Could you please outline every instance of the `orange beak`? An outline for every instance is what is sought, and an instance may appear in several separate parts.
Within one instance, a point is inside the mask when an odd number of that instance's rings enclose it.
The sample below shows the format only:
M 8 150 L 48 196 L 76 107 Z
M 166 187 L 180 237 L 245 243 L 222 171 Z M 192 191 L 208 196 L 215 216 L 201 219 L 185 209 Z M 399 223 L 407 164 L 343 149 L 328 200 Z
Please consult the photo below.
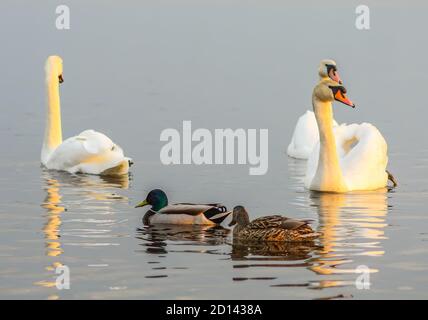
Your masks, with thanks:
M 337 91 L 334 96 L 335 100 L 336 100 L 345 104 L 352 107 L 353 108 L 355 108 L 355 104 L 348 98 L 346 96 L 341 90 L 337 90 Z

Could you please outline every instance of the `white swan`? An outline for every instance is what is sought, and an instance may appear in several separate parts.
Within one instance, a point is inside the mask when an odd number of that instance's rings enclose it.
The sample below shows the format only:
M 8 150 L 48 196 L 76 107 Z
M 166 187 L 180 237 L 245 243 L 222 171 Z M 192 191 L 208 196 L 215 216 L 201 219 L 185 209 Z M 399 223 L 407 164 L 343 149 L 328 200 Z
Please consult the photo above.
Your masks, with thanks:
M 309 157 L 305 181 L 305 186 L 312 190 L 332 192 L 344 192 L 356 190 L 374 190 L 386 187 L 389 177 L 396 186 L 394 178 L 386 170 L 388 160 L 387 153 L 387 144 L 378 129 L 369 123 L 344 125 L 333 128 L 332 100 L 336 100 L 353 107 L 356 107 L 345 95 L 346 89 L 337 82 L 327 78 L 320 81 L 313 91 L 312 101 L 319 132 L 320 140 L 313 149 Z
M 62 59 L 58 56 L 49 56 L 45 64 L 47 95 L 47 118 L 44 141 L 41 153 L 41 163 L 49 169 L 61 170 L 73 173 L 84 173 L 104 175 L 119 175 L 128 173 L 130 164 L 132 164 L 131 159 L 124 156 L 122 149 L 111 141 L 108 137 L 101 133 L 91 130 L 84 131 L 78 135 L 62 141 L 61 115 L 60 108 L 59 84 L 63 82 L 62 71 Z
M 309 156 L 313 148 L 319 140 L 318 128 L 314 113 L 308 109 L 298 120 L 292 135 L 291 141 L 288 146 L 287 151 L 288 156 L 299 159 L 308 159 Z M 325 59 L 320 62 L 318 72 L 320 80 L 329 78 L 338 83 L 341 84 L 342 82 L 338 73 L 336 63 L 335 61 L 329 59 Z M 333 119 L 333 125 L 337 127 L 337 122 Z

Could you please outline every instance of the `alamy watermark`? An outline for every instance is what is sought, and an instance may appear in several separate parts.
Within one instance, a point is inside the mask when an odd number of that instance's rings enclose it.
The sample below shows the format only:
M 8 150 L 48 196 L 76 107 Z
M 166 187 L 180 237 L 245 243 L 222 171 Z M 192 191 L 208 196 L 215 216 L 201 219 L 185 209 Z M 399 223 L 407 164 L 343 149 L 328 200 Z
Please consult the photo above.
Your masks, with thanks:
M 55 284 L 57 289 L 59 290 L 70 289 L 70 271 L 69 267 L 65 265 L 61 265 L 61 266 L 56 267 L 55 272 L 57 274 L 59 274 L 56 279 Z
M 69 30 L 70 28 L 70 8 L 66 5 L 60 5 L 58 6 L 57 6 L 55 11 L 57 15 L 55 22 L 55 25 L 58 30 Z
M 361 4 L 356 7 L 355 12 L 357 15 L 355 22 L 355 25 L 358 30 L 370 30 L 370 10 L 367 5 Z M 70 10 L 69 6 L 65 5 L 58 5 L 55 11 L 57 15 L 55 22 L 56 28 L 59 30 L 70 30 Z
M 366 5 L 360 5 L 356 7 L 355 12 L 357 15 L 355 22 L 355 25 L 358 30 L 369 30 L 370 28 L 370 10 L 368 6 Z
M 357 289 L 362 290 L 366 290 L 370 289 L 370 284 L 371 286 L 370 279 L 370 270 L 368 266 L 364 265 L 360 265 L 355 269 L 355 273 L 361 274 L 359 275 L 358 275 L 355 281 L 355 285 Z
M 215 129 L 213 134 L 210 130 L 203 128 L 198 128 L 192 132 L 192 125 L 191 121 L 183 121 L 182 126 L 182 134 L 178 130 L 172 128 L 164 129 L 160 135 L 160 141 L 167 142 L 160 150 L 160 159 L 163 165 L 180 164 L 194 164 L 198 165 L 225 164 L 250 164 L 249 175 L 263 175 L 267 173 L 268 169 L 268 129 L 250 129 L 246 130 L 241 128 L 235 129 Z M 193 142 L 198 143 L 193 146 Z

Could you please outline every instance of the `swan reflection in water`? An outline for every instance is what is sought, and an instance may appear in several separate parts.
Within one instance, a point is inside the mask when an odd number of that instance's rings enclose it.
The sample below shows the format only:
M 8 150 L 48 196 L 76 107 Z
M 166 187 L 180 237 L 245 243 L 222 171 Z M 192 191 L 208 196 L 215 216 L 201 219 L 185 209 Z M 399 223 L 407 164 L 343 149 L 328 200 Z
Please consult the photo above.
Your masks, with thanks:
M 111 192 L 113 188 L 126 189 L 129 187 L 129 176 L 126 175 L 114 177 L 79 174 L 72 174 L 65 172 L 43 169 L 42 174 L 43 183 L 43 188 L 46 192 L 46 197 L 40 206 L 46 210 L 44 216 L 46 221 L 42 228 L 45 240 L 45 254 L 52 261 L 45 269 L 54 273 L 49 280 L 36 281 L 35 285 L 46 287 L 55 287 L 56 283 L 55 281 L 56 277 L 55 272 L 57 267 L 62 266 L 61 256 L 64 252 L 61 241 L 61 236 L 65 232 L 61 232 L 62 218 L 67 212 L 66 205 L 77 205 L 83 210 L 105 210 L 109 211 L 109 206 L 116 201 L 127 201 L 127 198 Z M 57 299 L 58 295 L 51 295 L 49 299 Z M 93 200 L 95 204 L 90 204 Z
M 311 259 L 311 270 L 317 274 L 325 276 L 352 274 L 351 279 L 344 280 L 333 277 L 323 280 L 318 284 L 320 288 L 349 285 L 354 285 L 357 276 L 356 267 L 367 264 L 358 262 L 362 256 L 379 257 L 384 255 L 382 240 L 388 239 L 385 235 L 386 217 L 388 210 L 387 200 L 388 194 L 386 188 L 379 191 L 343 193 L 345 194 L 311 192 L 309 197 L 311 206 L 316 207 L 319 218 L 319 226 L 321 249 L 315 258 Z M 368 265 L 368 272 L 373 273 L 380 271 Z
M 291 188 L 297 191 L 297 196 L 291 202 L 308 214 L 317 213 L 319 223 L 317 231 L 321 233 L 319 240 L 320 247 L 316 251 L 313 257 L 307 261 L 310 265 L 309 270 L 323 277 L 316 283 L 311 283 L 313 288 L 322 288 L 338 286 L 355 285 L 355 280 L 357 276 L 356 268 L 361 265 L 367 265 L 369 272 L 375 273 L 380 271 L 368 262 L 375 264 L 376 260 L 366 259 L 368 257 L 376 258 L 384 255 L 383 243 L 387 238 L 385 234 L 386 218 L 389 209 L 388 204 L 388 188 L 371 191 L 365 191 L 342 193 L 333 193 L 310 191 L 303 188 L 306 169 L 306 162 L 289 158 L 288 165 L 292 183 Z

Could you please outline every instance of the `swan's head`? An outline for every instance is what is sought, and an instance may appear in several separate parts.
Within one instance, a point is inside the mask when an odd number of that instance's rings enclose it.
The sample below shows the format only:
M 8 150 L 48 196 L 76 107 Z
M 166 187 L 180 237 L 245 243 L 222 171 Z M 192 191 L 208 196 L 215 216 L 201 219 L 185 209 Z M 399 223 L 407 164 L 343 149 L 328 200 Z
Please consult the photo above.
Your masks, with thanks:
M 60 84 L 64 81 L 63 78 L 63 62 L 61 57 L 57 56 L 49 56 L 47 59 L 45 66 L 46 75 L 47 81 L 50 81 L 52 78 L 57 79 Z
M 147 196 L 145 200 L 139 203 L 134 208 L 143 207 L 147 205 L 151 205 L 153 210 L 157 211 L 167 206 L 168 204 L 168 199 L 164 191 L 163 191 L 159 189 L 155 189 L 151 191 L 150 191 Z
M 320 63 L 318 72 L 321 79 L 324 79 L 329 78 L 334 81 L 342 85 L 342 81 L 337 70 L 337 66 L 335 61 L 330 59 L 325 59 L 320 62 Z
M 335 100 L 352 107 L 355 108 L 355 105 L 346 95 L 347 90 L 344 86 L 328 78 L 320 81 L 314 89 L 313 94 L 313 99 L 323 102 L 332 102 Z
M 243 226 L 247 225 L 250 221 L 249 222 L 249 217 L 248 213 L 244 207 L 239 205 L 240 206 L 235 206 L 233 210 L 233 215 L 232 220 L 229 224 L 229 226 L 234 226 L 232 225 L 238 224 L 238 226 Z

